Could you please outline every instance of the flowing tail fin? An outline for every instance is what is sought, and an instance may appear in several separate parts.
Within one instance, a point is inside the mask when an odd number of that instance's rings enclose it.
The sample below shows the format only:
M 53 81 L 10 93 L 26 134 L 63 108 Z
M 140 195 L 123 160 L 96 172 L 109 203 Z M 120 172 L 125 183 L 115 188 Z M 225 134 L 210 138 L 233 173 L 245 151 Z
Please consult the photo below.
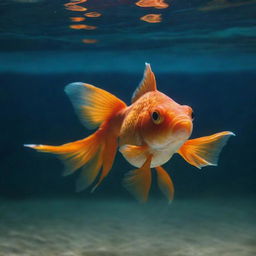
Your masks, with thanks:
M 69 143 L 58 146 L 40 145 L 24 145 L 24 146 L 32 148 L 40 152 L 50 153 L 54 154 L 64 162 L 65 168 L 63 175 L 66 176 L 74 173 L 77 169 L 82 168 L 81 173 L 77 181 L 76 190 L 79 191 L 85 189 L 93 183 L 99 174 L 102 167 L 102 170 L 99 179 L 98 183 L 94 186 L 93 191 L 98 186 L 111 169 L 116 152 L 116 138 L 106 139 L 104 135 L 98 132 L 96 132 L 88 137 L 84 139 Z
M 76 185 L 77 191 L 81 191 L 91 185 L 99 175 L 98 183 L 93 187 L 92 192 L 98 186 L 107 175 L 112 167 L 117 149 L 117 139 L 121 123 L 120 113 L 127 105 L 113 95 L 103 90 L 88 84 L 78 83 L 72 83 L 66 87 L 65 91 L 66 91 L 80 118 L 86 126 L 90 128 L 100 126 L 98 130 L 87 138 L 58 146 L 57 146 L 27 144 L 23 146 L 29 147 L 41 152 L 51 153 L 56 155 L 64 162 L 65 166 L 64 176 L 71 174 L 78 169 L 82 168 L 81 173 Z M 116 116 L 120 117 L 115 119 Z

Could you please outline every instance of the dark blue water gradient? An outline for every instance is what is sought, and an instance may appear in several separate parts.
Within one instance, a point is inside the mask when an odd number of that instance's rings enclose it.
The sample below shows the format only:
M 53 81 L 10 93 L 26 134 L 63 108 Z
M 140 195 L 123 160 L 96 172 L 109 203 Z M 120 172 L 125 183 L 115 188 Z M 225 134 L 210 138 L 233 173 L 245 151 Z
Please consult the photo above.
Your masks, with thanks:
M 92 132 L 83 127 L 76 116 L 68 99 L 63 90 L 65 85 L 73 81 L 81 81 L 94 84 L 115 94 L 129 104 L 131 95 L 141 78 L 141 74 L 102 73 L 98 74 L 77 74 L 71 73 L 64 75 L 46 75 L 2 74 L 0 79 L 1 127 L 0 195 L 8 197 L 26 197 L 32 195 L 56 195 L 83 196 L 87 198 L 113 196 L 130 197 L 126 191 L 122 188 L 121 181 L 124 174 L 132 168 L 119 153 L 111 172 L 93 196 L 87 191 L 80 194 L 75 194 L 75 179 L 77 175 L 61 178 L 63 167 L 59 160 L 50 155 L 36 152 L 21 145 L 25 143 L 60 144 L 83 138 Z M 193 137 L 209 135 L 219 131 L 228 130 L 233 131 L 237 136 L 231 138 L 221 154 L 218 167 L 206 167 L 200 171 L 190 166 L 180 157 L 176 155 L 164 166 L 173 178 L 176 190 L 176 198 L 183 198 L 213 196 L 219 197 L 236 196 L 256 196 L 256 176 L 254 164 L 255 152 L 255 131 L 256 127 L 255 116 L 256 109 L 255 94 L 255 73 L 216 73 L 196 75 L 188 74 L 160 74 L 156 73 L 158 88 L 181 104 L 187 104 L 193 107 L 195 116 Z M 152 196 L 158 194 L 153 185 Z

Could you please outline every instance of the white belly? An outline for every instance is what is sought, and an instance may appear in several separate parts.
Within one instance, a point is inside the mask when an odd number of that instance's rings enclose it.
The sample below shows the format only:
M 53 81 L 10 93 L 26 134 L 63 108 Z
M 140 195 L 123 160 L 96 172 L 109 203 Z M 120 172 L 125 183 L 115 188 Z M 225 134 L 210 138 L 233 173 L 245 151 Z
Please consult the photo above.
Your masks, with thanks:
M 128 162 L 132 165 L 138 168 L 139 168 L 144 164 L 146 160 L 146 156 L 149 154 L 153 154 L 153 156 L 150 167 L 152 168 L 163 165 L 164 164 L 170 160 L 174 153 L 176 153 L 181 146 L 182 146 L 185 141 L 182 141 L 178 140 L 180 141 L 171 142 L 161 148 L 148 148 L 150 149 L 146 153 L 138 154 L 138 155 L 134 157 L 130 157 L 124 154 L 123 155 Z

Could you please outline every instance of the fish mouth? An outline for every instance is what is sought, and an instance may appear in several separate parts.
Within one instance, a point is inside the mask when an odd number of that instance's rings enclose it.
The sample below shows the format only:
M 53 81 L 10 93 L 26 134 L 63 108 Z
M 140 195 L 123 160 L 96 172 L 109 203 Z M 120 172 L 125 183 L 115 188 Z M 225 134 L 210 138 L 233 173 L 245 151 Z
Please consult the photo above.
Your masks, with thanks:
M 165 128 L 167 128 L 162 132 L 164 133 L 157 134 L 156 135 L 149 138 L 144 138 L 145 143 L 149 145 L 152 149 L 160 151 L 165 151 L 165 150 L 170 148 L 171 147 L 176 148 L 178 149 L 190 136 L 192 132 L 193 126 L 192 121 L 190 117 L 185 115 L 181 116 L 175 117 L 175 118 L 171 120 Z
M 173 120 L 172 129 L 173 134 L 175 134 L 175 138 L 177 135 L 177 138 L 186 139 L 191 135 L 193 126 L 191 119 L 190 120 L 188 116 L 181 116 L 177 117 Z

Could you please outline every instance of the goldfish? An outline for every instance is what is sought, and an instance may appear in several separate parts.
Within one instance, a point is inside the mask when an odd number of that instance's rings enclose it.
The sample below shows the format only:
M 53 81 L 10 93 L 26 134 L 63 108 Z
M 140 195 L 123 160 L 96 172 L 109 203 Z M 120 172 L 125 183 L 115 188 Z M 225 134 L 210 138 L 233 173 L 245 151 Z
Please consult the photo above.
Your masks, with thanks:
M 59 157 L 64 163 L 65 167 L 63 175 L 69 175 L 80 169 L 80 175 L 76 183 L 76 190 L 80 191 L 92 186 L 91 193 L 95 190 L 109 173 L 112 167 L 118 149 L 123 156 L 135 169 L 128 172 L 123 179 L 123 185 L 136 199 L 142 202 L 147 201 L 152 181 L 152 168 L 156 170 L 157 183 L 160 190 L 170 203 L 174 197 L 174 187 L 171 177 L 162 166 L 171 159 L 176 152 L 189 164 L 200 169 L 206 166 L 217 166 L 219 155 L 223 147 L 234 133 L 225 131 L 194 139 L 189 139 L 192 133 L 194 116 L 192 108 L 186 105 L 181 105 L 157 89 L 156 80 L 150 64 L 146 63 L 143 79 L 133 94 L 131 103 L 128 107 L 123 101 L 107 91 L 86 83 L 76 82 L 69 84 L 65 87 L 65 92 L 69 97 L 74 108 L 83 125 L 89 129 L 97 130 L 89 136 L 83 139 L 57 146 L 34 144 L 25 144 L 24 146 L 32 148 L 40 152 L 52 153 Z

